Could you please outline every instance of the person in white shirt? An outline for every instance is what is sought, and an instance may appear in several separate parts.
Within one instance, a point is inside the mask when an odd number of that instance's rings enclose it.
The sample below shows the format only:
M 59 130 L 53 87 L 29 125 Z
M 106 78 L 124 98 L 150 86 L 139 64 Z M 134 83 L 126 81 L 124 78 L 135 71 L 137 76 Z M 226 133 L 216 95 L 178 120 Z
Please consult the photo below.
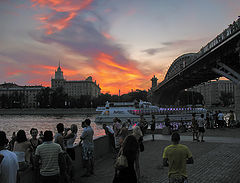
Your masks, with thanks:
M 16 183 L 17 179 L 17 172 L 19 168 L 18 162 L 16 154 L 6 149 L 5 148 L 8 142 L 7 137 L 6 139 L 6 134 L 4 131 L 0 131 L 0 154 L 3 159 L 2 160 L 0 164 L 0 182 L 3 183 Z
M 201 136 L 201 142 L 205 142 L 203 139 L 205 131 L 205 126 L 206 122 L 204 118 L 204 114 L 201 114 L 201 117 L 197 119 L 198 125 L 199 129 L 198 127 L 199 131 L 199 136 Z
M 220 128 L 223 128 L 224 126 L 224 122 L 225 124 L 224 120 L 224 116 L 222 112 L 220 111 L 219 110 L 218 117 L 218 124 Z

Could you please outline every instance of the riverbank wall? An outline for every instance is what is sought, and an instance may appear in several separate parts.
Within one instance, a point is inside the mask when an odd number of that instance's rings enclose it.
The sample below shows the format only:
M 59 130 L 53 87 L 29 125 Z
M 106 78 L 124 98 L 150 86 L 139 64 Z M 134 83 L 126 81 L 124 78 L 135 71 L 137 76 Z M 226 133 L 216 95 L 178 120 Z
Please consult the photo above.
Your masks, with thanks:
M 0 109 L 0 115 L 87 115 L 100 114 L 100 112 L 97 112 L 95 108 L 70 108 L 64 109 L 56 108 L 58 109 L 51 108 L 47 109 L 43 108 L 35 108 L 37 109 L 31 108 L 26 108 L 22 109 Z
M 103 136 L 94 140 L 94 153 L 95 161 L 98 161 L 109 153 L 111 153 L 111 148 L 108 136 Z M 82 147 L 78 145 L 76 145 L 75 148 L 75 161 L 73 161 L 73 168 L 74 166 L 73 173 L 74 177 L 79 177 L 79 175 L 83 175 L 85 172 L 84 167 L 83 169 L 82 154 Z M 34 174 L 34 170 L 33 170 L 30 168 L 26 169 L 28 170 L 23 171 L 19 171 L 19 174 L 18 179 L 19 177 L 18 183 L 34 183 L 39 182 L 39 177 Z

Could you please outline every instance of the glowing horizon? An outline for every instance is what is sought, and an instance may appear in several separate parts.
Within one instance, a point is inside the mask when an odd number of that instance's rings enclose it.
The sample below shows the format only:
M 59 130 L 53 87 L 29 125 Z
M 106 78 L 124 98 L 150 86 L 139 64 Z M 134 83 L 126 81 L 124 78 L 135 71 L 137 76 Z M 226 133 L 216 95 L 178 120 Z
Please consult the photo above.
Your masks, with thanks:
M 51 78 L 58 66 L 58 61 L 61 60 L 61 67 L 66 80 L 83 80 L 90 76 L 99 83 L 102 93 L 118 94 L 119 88 L 122 94 L 138 89 L 147 91 L 151 86 L 151 79 L 155 74 L 159 82 L 163 80 L 170 64 L 180 55 L 191 52 L 197 52 L 212 39 L 221 32 L 239 16 L 240 8 L 240 0 L 231 0 L 227 1 L 219 0 L 204 0 L 200 2 L 190 2 L 186 0 L 161 1 L 148 1 L 140 0 L 136 1 L 96 0 L 14 0 L 10 1 L 4 0 L 0 2 L 0 19 L 1 23 L 0 30 L 0 83 L 11 82 L 21 85 L 32 84 L 50 86 Z

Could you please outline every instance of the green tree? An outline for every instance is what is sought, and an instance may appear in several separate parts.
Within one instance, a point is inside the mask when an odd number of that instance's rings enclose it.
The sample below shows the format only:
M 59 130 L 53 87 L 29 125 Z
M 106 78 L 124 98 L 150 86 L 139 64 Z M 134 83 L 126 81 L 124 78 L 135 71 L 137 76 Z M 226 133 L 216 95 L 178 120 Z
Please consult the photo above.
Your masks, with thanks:
M 52 91 L 48 86 L 47 88 L 43 88 L 36 96 L 36 102 L 38 103 L 38 107 L 42 108 L 46 108 L 50 107 L 50 95 Z
M 191 91 L 183 91 L 179 92 L 176 98 L 175 104 L 176 102 L 179 105 L 183 106 L 191 104 L 194 105 L 199 104 L 203 104 L 203 97 L 200 93 Z
M 233 104 L 234 98 L 233 93 L 227 92 L 223 92 L 222 90 L 220 97 L 219 98 L 223 105 L 224 106 L 230 106 L 228 105 Z
M 68 101 L 68 96 L 64 91 L 63 87 L 59 87 L 54 90 L 53 91 L 50 96 L 51 96 L 51 106 L 55 108 L 63 108 L 68 107 L 64 104 Z

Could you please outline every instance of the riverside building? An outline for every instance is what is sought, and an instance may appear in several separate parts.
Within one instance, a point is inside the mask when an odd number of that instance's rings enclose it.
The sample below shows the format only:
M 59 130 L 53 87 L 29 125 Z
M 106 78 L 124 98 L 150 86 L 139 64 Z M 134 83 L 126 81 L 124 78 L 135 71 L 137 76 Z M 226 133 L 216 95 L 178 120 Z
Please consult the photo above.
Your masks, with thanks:
M 205 106 L 209 106 L 210 107 L 213 105 L 220 104 L 221 102 L 220 98 L 222 93 L 232 94 L 233 97 L 234 95 L 234 84 L 229 80 L 217 80 L 215 81 L 211 81 L 205 82 L 201 84 L 188 89 L 188 91 L 192 91 L 201 93 L 203 96 L 205 102 Z M 234 98 L 233 99 L 234 101 Z
M 36 97 L 39 92 L 45 87 L 41 86 L 20 86 L 14 83 L 3 83 L 5 84 L 0 84 L 0 98 L 1 96 L 0 104 L 0 108 L 3 107 L 15 107 L 20 108 L 18 107 L 25 108 L 33 108 L 37 107 Z
M 88 95 L 92 97 L 92 98 L 97 97 L 100 95 L 101 88 L 99 87 L 99 83 L 98 85 L 95 80 L 94 83 L 91 76 L 90 76 L 86 79 L 85 80 L 71 81 L 66 80 L 63 75 L 63 71 L 61 70 L 60 63 L 59 66 L 55 72 L 55 78 L 52 78 L 51 81 L 51 87 L 52 89 L 56 89 L 58 87 L 63 87 L 64 90 L 68 95 L 69 96 L 76 98 L 78 98 L 84 95 Z

